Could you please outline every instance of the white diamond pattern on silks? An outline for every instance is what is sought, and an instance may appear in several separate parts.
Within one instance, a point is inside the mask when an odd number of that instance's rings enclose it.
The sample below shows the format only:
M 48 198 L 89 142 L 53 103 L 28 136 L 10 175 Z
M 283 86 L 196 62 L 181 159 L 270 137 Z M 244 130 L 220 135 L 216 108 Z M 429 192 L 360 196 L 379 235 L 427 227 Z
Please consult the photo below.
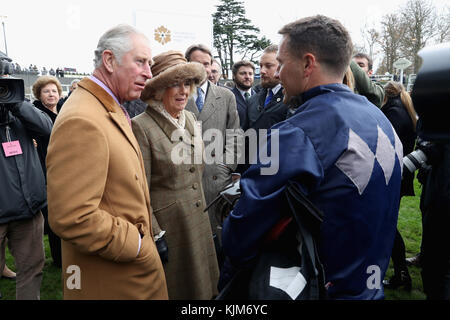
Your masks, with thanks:
M 281 290 L 288 294 L 292 300 L 295 300 L 301 293 L 307 284 L 306 280 L 300 271 L 300 267 L 295 266 L 288 268 L 280 268 L 272 266 L 270 268 L 270 274 L 269 285 L 273 287 Z
M 353 130 L 349 129 L 349 136 L 347 149 L 341 156 L 336 163 L 336 165 L 354 184 L 358 189 L 360 195 L 363 193 L 369 182 L 373 171 L 375 156 L 365 141 L 354 132 Z
M 395 148 L 396 154 L 398 158 L 401 170 L 401 175 L 403 172 L 403 146 L 399 138 L 394 129 L 393 128 L 393 132 L 395 137 Z
M 395 161 L 395 155 L 396 153 L 389 139 L 382 129 L 378 125 L 378 138 L 377 143 L 376 158 L 382 169 L 383 170 L 386 182 L 386 185 L 388 185 L 394 169 Z

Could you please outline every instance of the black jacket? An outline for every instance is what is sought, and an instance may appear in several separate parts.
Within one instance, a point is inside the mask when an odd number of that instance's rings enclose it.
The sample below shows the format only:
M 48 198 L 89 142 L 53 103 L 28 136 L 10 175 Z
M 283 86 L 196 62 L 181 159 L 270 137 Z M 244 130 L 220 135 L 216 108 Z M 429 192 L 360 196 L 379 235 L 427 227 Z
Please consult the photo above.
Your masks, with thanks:
M 256 130 L 257 138 L 257 147 L 259 144 L 259 129 L 269 129 L 274 125 L 282 121 L 286 120 L 288 108 L 288 105 L 283 103 L 283 89 L 281 88 L 268 104 L 265 108 L 264 105 L 268 89 L 262 88 L 258 93 L 251 96 L 248 103 L 246 122 L 242 127 L 244 131 L 251 129 Z M 238 165 L 236 171 L 243 174 L 250 166 L 249 160 L 251 156 L 249 153 L 249 145 L 250 141 L 246 137 L 245 144 L 245 155 L 246 163 Z
M 39 137 L 35 137 L 35 139 L 37 143 L 37 149 L 40 160 L 44 174 L 45 178 L 46 176 L 46 166 L 45 161 L 50 138 L 50 136 L 37 136 Z M 56 114 L 44 106 L 39 100 L 35 100 L 33 103 L 35 107 L 42 111 L 46 114 L 48 115 L 52 122 L 54 124 L 57 114 Z
M 234 87 L 235 88 L 231 89 L 234 94 L 236 98 L 237 109 L 240 121 L 240 127 L 243 128 L 247 120 L 247 113 L 248 103 L 244 98 L 238 88 Z M 256 93 L 252 88 L 251 90 L 251 98 L 250 96 L 249 101 Z
M 38 154 L 32 140 L 33 138 L 45 136 L 49 137 L 52 127 L 52 123 L 49 117 L 28 102 L 24 102 L 17 105 L 9 115 L 10 121 L 9 125 L 9 130 L 11 141 L 18 140 L 22 150 L 22 154 L 6 158 L 3 148 L 1 149 L 0 162 L 0 224 L 7 223 L 13 221 L 32 218 L 38 212 L 46 205 L 46 189 L 44 176 Z M 0 138 L 2 143 L 7 142 L 6 129 L 7 125 L 0 125 Z
M 247 118 L 246 125 L 242 127 L 245 130 L 252 128 L 256 130 L 261 129 L 268 129 L 277 123 L 286 120 L 288 105 L 283 104 L 283 98 L 284 96 L 282 87 L 273 97 L 271 101 L 268 105 L 264 107 L 264 105 L 267 93 L 267 89 L 263 87 L 258 93 L 254 95 L 249 99 L 247 111 Z
M 131 118 L 132 118 L 142 113 L 146 110 L 148 104 L 139 99 L 136 99 L 136 100 L 124 102 L 123 105 L 123 106 L 127 111 L 130 117 Z
M 381 110 L 391 123 L 399 138 L 403 146 L 403 155 L 405 156 L 413 151 L 416 139 L 416 133 L 414 130 L 413 123 L 406 109 L 403 105 L 399 95 L 398 97 L 389 98 L 386 103 L 381 109 Z M 403 174 L 401 188 L 401 196 L 407 195 L 414 196 L 414 190 L 413 186 L 414 174 L 409 172 L 408 170 L 403 170 Z

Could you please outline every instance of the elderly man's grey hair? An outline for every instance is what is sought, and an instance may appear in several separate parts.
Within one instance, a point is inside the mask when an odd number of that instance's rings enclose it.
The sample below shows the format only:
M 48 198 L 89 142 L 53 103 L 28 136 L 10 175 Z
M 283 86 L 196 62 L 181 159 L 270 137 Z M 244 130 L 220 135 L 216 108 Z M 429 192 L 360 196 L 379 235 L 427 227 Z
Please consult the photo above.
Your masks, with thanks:
M 96 69 L 102 65 L 102 53 L 106 50 L 111 50 L 117 60 L 121 63 L 123 55 L 132 49 L 131 35 L 141 35 L 145 37 L 145 35 L 138 31 L 134 27 L 125 24 L 121 24 L 105 32 L 99 40 L 97 47 L 95 51 L 94 66 Z

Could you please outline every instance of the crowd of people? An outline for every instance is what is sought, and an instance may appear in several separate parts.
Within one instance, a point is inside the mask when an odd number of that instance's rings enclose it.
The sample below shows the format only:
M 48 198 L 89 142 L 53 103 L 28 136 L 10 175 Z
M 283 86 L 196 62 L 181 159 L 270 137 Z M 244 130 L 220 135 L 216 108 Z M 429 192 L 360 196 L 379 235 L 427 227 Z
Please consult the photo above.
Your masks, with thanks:
M 37 66 L 34 64 L 30 64 L 29 67 L 22 67 L 17 63 L 13 63 L 12 66 L 11 74 L 15 75 L 22 74 L 30 74 L 39 76 L 39 75 L 43 76 L 47 75 L 54 76 L 62 78 L 66 75 L 70 74 L 71 75 L 88 75 L 85 73 L 80 73 L 73 69 L 67 70 L 64 68 L 59 68 L 59 67 L 55 69 L 52 67 L 48 70 L 44 65 L 40 71 Z
M 129 25 L 118 25 L 100 36 L 94 58 L 95 68 L 91 76 L 72 83 L 69 96 L 63 98 L 59 80 L 53 74 L 40 76 L 33 86 L 34 102 L 8 104 L 2 107 L 0 137 L 5 144 L 0 163 L 0 172 L 6 179 L 0 192 L 0 268 L 5 276 L 16 280 L 16 299 L 39 299 L 44 263 L 43 235 L 48 234 L 53 263 L 61 269 L 64 299 L 136 299 L 207 300 L 216 298 L 240 269 L 249 267 L 267 244 L 267 235 L 287 214 L 284 194 L 288 184 L 293 183 L 324 215 L 318 238 L 318 251 L 325 275 L 323 287 L 329 299 L 384 299 L 384 287 L 411 289 L 403 239 L 396 228 L 401 196 L 413 196 L 413 174 L 402 172 L 402 158 L 415 148 L 417 117 L 411 99 L 402 84 L 391 81 L 384 87 L 370 80 L 372 65 L 370 57 L 362 53 L 354 54 L 350 35 L 338 20 L 319 15 L 293 21 L 280 29 L 281 43 L 265 48 L 259 62 L 262 83 L 254 85 L 255 65 L 249 61 L 238 61 L 232 66 L 233 83 L 230 87 L 220 85 L 221 66 L 206 45 L 194 44 L 184 51 L 169 51 L 153 56 L 146 36 Z M 224 188 L 238 180 L 241 198 L 223 222 L 219 204 L 208 206 Z M 369 270 L 378 270 L 380 279 L 384 279 L 391 257 L 394 265 L 394 277 L 368 286 Z M 6 243 L 14 259 L 16 275 L 5 264 Z M 277 170 L 266 175 L 262 172 L 270 166 L 263 155 L 280 155 L 272 158 Z M 292 282 L 296 276 L 289 271 L 278 271 L 276 276 Z M 248 131 L 268 133 L 251 140 Z M 441 298 L 449 297 L 443 289 Z

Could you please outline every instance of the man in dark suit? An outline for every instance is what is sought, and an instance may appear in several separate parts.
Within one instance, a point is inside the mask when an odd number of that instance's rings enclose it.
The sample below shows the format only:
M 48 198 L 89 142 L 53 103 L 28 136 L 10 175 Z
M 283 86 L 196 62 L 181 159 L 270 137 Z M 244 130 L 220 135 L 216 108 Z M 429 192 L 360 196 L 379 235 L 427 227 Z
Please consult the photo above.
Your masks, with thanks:
M 205 158 L 210 161 L 206 163 L 202 181 L 203 185 L 206 204 L 211 203 L 224 188 L 232 182 L 232 174 L 237 166 L 237 155 L 239 146 L 234 145 L 234 137 L 229 133 L 233 132 L 237 135 L 242 134 L 236 130 L 240 128 L 238 115 L 235 98 L 230 90 L 226 88 L 217 86 L 207 80 L 198 86 L 196 91 L 189 99 L 186 109 L 194 114 L 201 123 L 206 151 Z M 190 62 L 194 61 L 202 64 L 205 68 L 208 78 L 211 72 L 212 55 L 210 49 L 203 45 L 199 44 L 190 46 L 187 50 L 185 54 L 186 59 Z M 219 208 L 214 205 L 208 210 L 213 234 L 220 237 L 221 233 L 221 225 Z M 217 138 L 221 138 L 223 143 L 223 150 L 217 150 Z M 215 237 L 216 245 L 219 238 Z M 216 138 L 211 138 L 215 134 Z
M 248 102 L 247 119 L 246 125 L 243 126 L 244 130 L 251 128 L 257 129 L 268 129 L 275 124 L 286 119 L 286 114 L 288 107 L 283 101 L 284 96 L 282 87 L 279 79 L 275 75 L 278 65 L 276 58 L 278 47 L 277 45 L 271 45 L 264 50 L 260 60 L 261 84 L 262 88 L 259 93 L 251 97 Z
M 256 92 L 252 88 L 254 80 L 255 67 L 253 63 L 249 61 L 243 60 L 235 63 L 232 68 L 233 79 L 235 86 L 232 90 L 236 98 L 237 109 L 239 116 L 241 129 L 246 122 L 248 102 L 251 96 L 253 96 Z
M 283 103 L 284 93 L 279 78 L 275 76 L 279 64 L 276 58 L 278 47 L 277 45 L 269 45 L 264 51 L 261 57 L 260 62 L 261 85 L 262 89 L 251 97 L 248 102 L 246 122 L 242 126 L 243 130 L 254 129 L 259 135 L 259 130 L 264 129 L 268 129 L 277 123 L 285 120 L 287 115 L 288 105 Z M 246 164 L 239 164 L 237 171 L 243 173 L 249 166 L 249 140 L 245 142 L 246 152 Z

